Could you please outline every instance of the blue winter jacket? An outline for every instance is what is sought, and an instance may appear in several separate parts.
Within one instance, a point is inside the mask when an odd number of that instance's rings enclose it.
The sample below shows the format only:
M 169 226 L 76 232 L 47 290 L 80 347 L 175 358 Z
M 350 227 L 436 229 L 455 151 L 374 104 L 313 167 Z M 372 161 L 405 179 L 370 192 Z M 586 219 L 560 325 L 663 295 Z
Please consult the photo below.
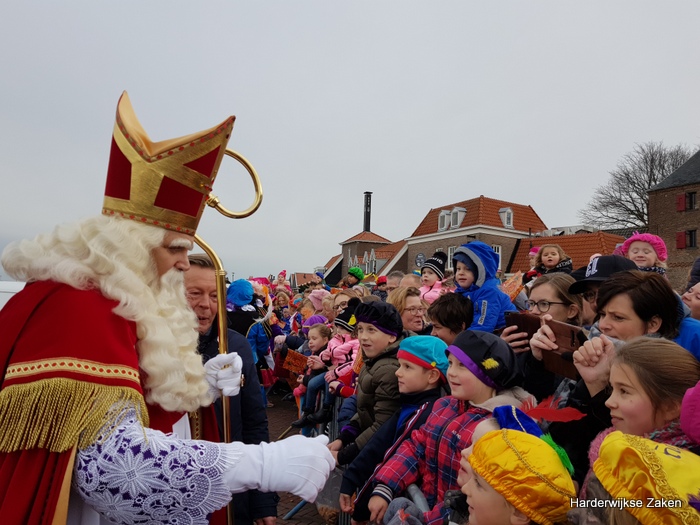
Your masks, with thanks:
M 511 301 L 509 296 L 500 290 L 498 280 L 495 276 L 498 269 L 498 256 L 489 245 L 479 241 L 473 241 L 459 247 L 455 252 L 453 258 L 453 265 L 456 269 L 456 262 L 468 258 L 477 269 L 476 281 L 466 290 L 458 286 L 455 292 L 460 293 L 472 301 L 474 312 L 473 321 L 469 329 L 490 332 L 505 326 L 505 311 L 518 311 Z

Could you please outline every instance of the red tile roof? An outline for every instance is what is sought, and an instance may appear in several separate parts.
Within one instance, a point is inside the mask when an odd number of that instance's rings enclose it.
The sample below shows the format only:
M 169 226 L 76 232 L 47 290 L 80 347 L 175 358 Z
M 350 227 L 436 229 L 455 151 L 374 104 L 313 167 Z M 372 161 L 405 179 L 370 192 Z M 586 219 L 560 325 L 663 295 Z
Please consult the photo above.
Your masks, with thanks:
M 375 249 L 375 255 L 377 259 L 388 260 L 395 256 L 406 244 L 406 240 L 401 240 L 382 247 L 378 249 Z
M 572 260 L 574 269 L 587 265 L 592 254 L 597 253 L 604 255 L 610 255 L 618 243 L 624 242 L 624 237 L 599 231 L 594 233 L 586 233 L 548 237 L 540 237 L 524 238 L 520 240 L 519 246 L 508 272 L 513 273 L 519 270 L 525 272 L 530 269 L 528 254 L 531 246 L 541 246 L 545 244 L 558 244 Z
M 309 282 L 310 282 L 314 274 L 313 272 L 309 273 L 303 273 L 295 272 L 294 274 L 296 281 L 296 286 L 300 286 Z
M 391 243 L 391 241 L 372 232 L 364 231 L 340 243 L 342 245 L 351 242 L 374 242 L 378 243 L 387 244 Z
M 413 233 L 412 237 L 426 235 L 438 232 L 438 217 L 442 210 L 451 210 L 456 207 L 466 208 L 466 215 L 459 227 L 482 225 L 504 228 L 503 223 L 498 212 L 501 208 L 511 208 L 513 212 L 513 229 L 525 232 L 531 231 L 536 232 L 544 230 L 546 226 L 531 206 L 519 204 L 489 198 L 482 196 L 477 198 L 446 205 L 437 208 L 431 209 Z
M 331 269 L 333 266 L 338 260 L 342 255 L 343 254 L 339 254 L 332 257 L 331 258 L 323 267 L 327 270 Z

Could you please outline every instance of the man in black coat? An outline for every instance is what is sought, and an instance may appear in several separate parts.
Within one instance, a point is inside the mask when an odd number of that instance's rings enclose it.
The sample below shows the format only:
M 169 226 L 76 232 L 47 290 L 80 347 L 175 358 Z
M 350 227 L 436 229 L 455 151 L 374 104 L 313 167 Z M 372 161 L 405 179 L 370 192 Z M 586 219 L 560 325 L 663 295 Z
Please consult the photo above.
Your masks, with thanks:
M 229 398 L 230 416 L 231 440 L 251 444 L 269 441 L 268 422 L 251 348 L 245 336 L 228 329 L 228 351 L 238 353 L 243 363 L 242 373 L 245 379 L 239 394 Z M 197 315 L 200 331 L 198 350 L 205 362 L 218 354 L 218 327 L 216 323 L 217 305 L 215 268 L 209 257 L 203 254 L 194 254 L 189 256 L 190 268 L 185 274 L 185 284 L 188 302 Z M 234 513 L 236 525 L 275 525 L 276 521 L 278 497 L 276 493 L 262 493 L 256 490 L 233 495 Z M 221 399 L 216 401 L 216 412 L 221 442 L 223 440 L 221 409 Z

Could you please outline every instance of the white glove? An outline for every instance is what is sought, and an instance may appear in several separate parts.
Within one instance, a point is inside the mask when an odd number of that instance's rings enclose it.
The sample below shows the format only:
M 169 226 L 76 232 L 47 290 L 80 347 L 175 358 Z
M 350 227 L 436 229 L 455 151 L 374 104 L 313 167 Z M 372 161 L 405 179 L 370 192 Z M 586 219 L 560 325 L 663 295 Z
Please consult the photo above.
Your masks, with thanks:
M 221 391 L 224 396 L 234 396 L 239 394 L 241 382 L 242 361 L 236 352 L 226 354 L 220 354 L 208 360 L 204 365 L 207 380 L 216 392 Z
M 297 435 L 272 443 L 262 443 L 258 445 L 244 445 L 240 443 L 228 444 L 239 457 L 237 464 L 223 474 L 224 481 L 234 493 L 255 489 L 264 492 L 284 491 L 293 493 L 309 502 L 314 502 L 318 494 L 322 490 L 336 463 L 327 447 L 328 437 L 324 435 L 308 438 L 301 435 Z

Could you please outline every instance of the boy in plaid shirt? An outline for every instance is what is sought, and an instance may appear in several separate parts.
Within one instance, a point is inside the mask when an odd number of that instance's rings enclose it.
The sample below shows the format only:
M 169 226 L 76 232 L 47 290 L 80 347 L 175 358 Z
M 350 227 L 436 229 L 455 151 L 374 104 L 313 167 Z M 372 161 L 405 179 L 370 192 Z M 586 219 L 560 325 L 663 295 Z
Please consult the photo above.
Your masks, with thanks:
M 371 522 L 388 523 L 397 509 L 389 508 L 389 504 L 411 484 L 419 484 L 432 510 L 423 515 L 423 522 L 429 525 L 441 525 L 448 512 L 443 507 L 443 499 L 446 491 L 460 489 L 457 480 L 461 451 L 471 445 L 471 438 L 475 427 L 482 419 L 490 417 L 494 407 L 505 405 L 519 406 L 522 401 L 532 396 L 517 386 L 523 381 L 513 352 L 506 342 L 491 333 L 467 330 L 459 334 L 447 350 L 449 363 L 447 378 L 452 394 L 437 401 L 428 420 L 405 441 L 374 477 L 375 486 L 369 504 Z

